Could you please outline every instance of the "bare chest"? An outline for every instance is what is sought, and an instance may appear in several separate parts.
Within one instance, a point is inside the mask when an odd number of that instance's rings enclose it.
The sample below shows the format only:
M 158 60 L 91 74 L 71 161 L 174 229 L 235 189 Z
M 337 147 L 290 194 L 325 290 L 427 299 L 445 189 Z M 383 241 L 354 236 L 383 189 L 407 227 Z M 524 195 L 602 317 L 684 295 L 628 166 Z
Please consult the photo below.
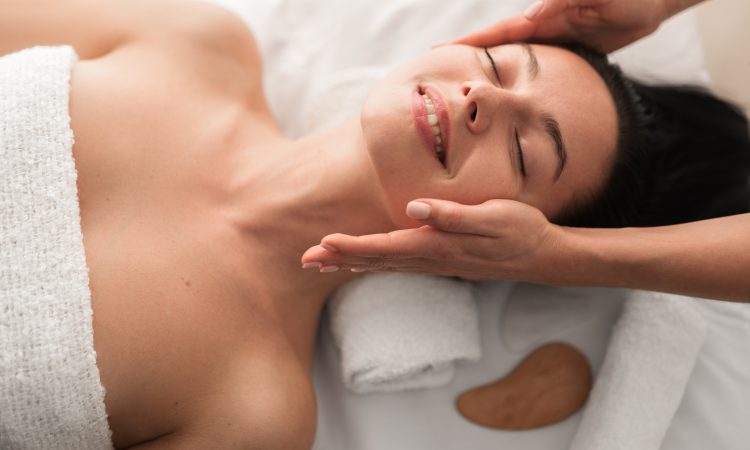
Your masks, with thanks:
M 255 326 L 256 341 L 248 340 L 246 354 L 259 354 L 274 334 L 263 329 L 265 311 L 247 302 L 237 302 L 238 290 L 222 276 L 232 261 L 232 232 L 219 219 L 220 180 L 226 169 L 226 153 L 234 143 L 239 122 L 246 120 L 246 102 L 209 87 L 205 77 L 191 75 L 190 65 L 162 62 L 155 53 L 125 50 L 108 61 L 78 61 L 71 77 L 70 115 L 75 138 L 73 151 L 78 172 L 79 203 L 94 314 L 94 343 L 115 445 L 127 445 L 177 429 L 201 406 L 218 397 L 224 388 L 220 383 L 233 361 L 221 349 L 229 348 Z M 259 125 L 258 134 L 268 133 Z

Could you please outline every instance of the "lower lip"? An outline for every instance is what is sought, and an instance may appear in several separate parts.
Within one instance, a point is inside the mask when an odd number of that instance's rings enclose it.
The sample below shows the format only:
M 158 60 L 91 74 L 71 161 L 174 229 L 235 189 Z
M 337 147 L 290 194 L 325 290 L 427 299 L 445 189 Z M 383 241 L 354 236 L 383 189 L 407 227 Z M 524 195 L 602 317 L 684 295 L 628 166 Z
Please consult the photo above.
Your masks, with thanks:
M 436 139 L 431 127 L 426 116 L 428 115 L 424 99 L 417 89 L 412 94 L 412 110 L 416 127 L 429 154 L 442 168 L 443 166 L 438 157 L 435 149 L 436 145 Z

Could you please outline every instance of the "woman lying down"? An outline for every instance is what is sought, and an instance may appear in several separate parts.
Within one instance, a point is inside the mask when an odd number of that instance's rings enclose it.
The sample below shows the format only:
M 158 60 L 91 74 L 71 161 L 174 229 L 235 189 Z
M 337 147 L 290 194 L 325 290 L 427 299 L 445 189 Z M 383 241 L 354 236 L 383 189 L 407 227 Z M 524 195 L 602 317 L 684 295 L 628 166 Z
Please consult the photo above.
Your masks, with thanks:
M 447 46 L 434 49 L 399 67 L 374 87 L 360 114 L 328 131 L 294 140 L 284 137 L 263 96 L 260 57 L 253 38 L 241 20 L 216 6 L 182 1 L 51 2 L 43 8 L 28 7 L 30 1 L 5 1 L 0 23 L 0 73 L 18 50 L 40 45 L 53 47 L 24 50 L 29 61 L 74 48 L 78 58 L 70 71 L 69 112 L 75 140 L 71 149 L 77 172 L 77 194 L 93 316 L 93 345 L 108 425 L 115 448 L 310 448 L 316 429 L 315 396 L 311 382 L 311 364 L 318 320 L 326 298 L 336 287 L 363 274 L 344 270 L 324 276 L 300 269 L 300 255 L 332 231 L 363 235 L 418 225 L 404 214 L 406 202 L 419 197 L 444 198 L 474 205 L 498 197 L 530 204 L 556 223 L 592 226 L 631 226 L 670 223 L 748 211 L 749 146 L 746 120 L 728 105 L 698 90 L 645 86 L 628 80 L 601 55 L 581 48 L 518 44 L 487 48 Z M 66 414 L 35 426 L 76 433 L 77 404 L 67 404 Z M 0 289 L 5 312 L 23 307 L 3 277 Z M 24 446 L 23 432 L 1 423 L 8 448 Z M 58 328 L 54 344 L 64 348 L 81 330 Z M 6 379 L 15 366 L 5 358 L 0 398 L 12 398 Z M 2 184 L 5 198 L 20 198 L 13 185 Z M 4 144 L 2 158 L 26 149 Z M 2 422 L 24 414 L 3 408 Z M 3 215 L 5 230 L 20 226 Z M 34 321 L 40 318 L 16 315 L 14 320 Z

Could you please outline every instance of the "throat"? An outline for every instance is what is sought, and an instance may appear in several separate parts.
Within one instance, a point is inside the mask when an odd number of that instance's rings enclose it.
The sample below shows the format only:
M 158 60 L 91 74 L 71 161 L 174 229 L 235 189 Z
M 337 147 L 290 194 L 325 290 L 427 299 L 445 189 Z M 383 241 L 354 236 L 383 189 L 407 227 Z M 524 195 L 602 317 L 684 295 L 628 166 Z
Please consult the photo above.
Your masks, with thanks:
M 358 275 L 347 271 L 322 274 L 315 270 L 301 268 L 301 257 L 307 249 L 320 243 L 322 238 L 333 233 L 360 235 L 391 231 L 396 228 L 389 214 L 380 184 L 365 147 L 358 120 L 354 118 L 328 131 L 271 146 L 246 148 L 233 156 L 232 171 L 226 178 L 226 193 L 221 218 L 232 233 L 231 251 L 236 255 L 232 276 L 243 288 L 249 298 L 262 298 L 265 305 L 274 310 L 282 323 L 294 324 L 296 313 L 317 317 L 327 296 L 339 285 Z

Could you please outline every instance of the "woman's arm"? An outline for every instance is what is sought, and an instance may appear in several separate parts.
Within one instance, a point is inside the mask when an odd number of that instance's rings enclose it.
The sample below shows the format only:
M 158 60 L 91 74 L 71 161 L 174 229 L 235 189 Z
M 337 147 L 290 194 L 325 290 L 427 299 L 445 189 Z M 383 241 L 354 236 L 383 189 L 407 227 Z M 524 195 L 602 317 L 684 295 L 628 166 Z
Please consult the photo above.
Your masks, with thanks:
M 143 6 L 142 1 L 127 2 L 120 0 L 0 0 L 0 56 L 36 45 L 73 45 L 81 59 L 92 59 L 106 54 L 119 44 L 128 39 L 137 28 L 137 17 Z
M 543 265 L 547 267 L 546 284 L 617 286 L 669 292 L 701 297 L 750 302 L 750 213 L 676 225 L 648 228 L 598 229 L 561 228 L 560 246 L 552 249 Z
M 229 30 L 244 29 L 239 19 L 225 9 L 209 3 L 184 0 L 0 0 L 0 56 L 36 45 L 73 45 L 80 59 L 94 59 L 105 55 L 120 46 L 138 40 L 147 39 L 164 40 L 165 36 L 169 38 L 217 33 L 216 21 L 221 19 Z
M 468 279 L 506 279 L 553 285 L 606 286 L 663 291 L 708 298 L 750 302 L 750 213 L 670 226 L 643 228 L 600 229 L 563 227 L 549 223 L 542 213 L 530 206 L 510 200 L 491 200 L 480 205 L 469 206 L 443 200 L 421 199 L 410 204 L 406 213 L 426 226 L 367 236 L 329 235 L 303 255 L 301 262 L 309 267 L 332 267 L 359 270 L 420 272 L 462 277 Z

